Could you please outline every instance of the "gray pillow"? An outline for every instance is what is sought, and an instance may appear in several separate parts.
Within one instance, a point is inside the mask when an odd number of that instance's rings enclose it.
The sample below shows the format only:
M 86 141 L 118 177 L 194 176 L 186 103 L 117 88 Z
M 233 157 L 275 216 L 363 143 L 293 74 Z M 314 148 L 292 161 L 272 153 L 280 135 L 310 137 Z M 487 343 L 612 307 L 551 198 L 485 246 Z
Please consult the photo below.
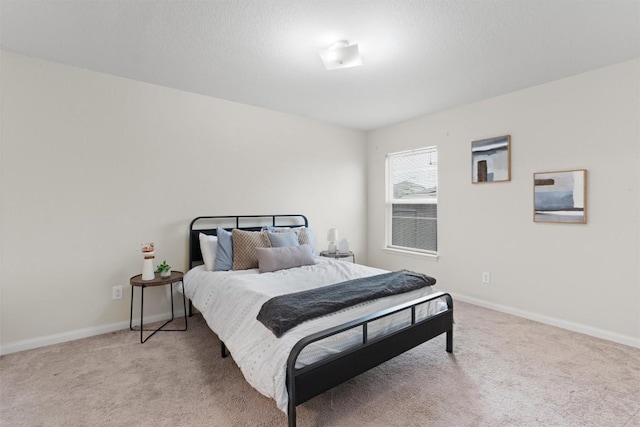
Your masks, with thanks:
M 293 230 L 288 232 L 279 232 L 277 233 L 267 232 L 272 247 L 279 247 L 298 246 L 299 244 L 298 240 L 298 236 Z
M 316 264 L 313 256 L 311 246 L 305 245 L 283 247 L 267 248 L 256 248 L 256 252 L 258 260 L 259 268 L 259 273 L 269 272 L 296 267 Z
M 272 233 L 278 233 L 294 231 L 298 236 L 298 241 L 300 245 L 307 244 L 311 246 L 312 251 L 315 255 L 315 237 L 313 232 L 310 228 L 302 226 L 290 228 L 292 227 L 289 227 L 266 226 L 262 229 L 268 231 Z

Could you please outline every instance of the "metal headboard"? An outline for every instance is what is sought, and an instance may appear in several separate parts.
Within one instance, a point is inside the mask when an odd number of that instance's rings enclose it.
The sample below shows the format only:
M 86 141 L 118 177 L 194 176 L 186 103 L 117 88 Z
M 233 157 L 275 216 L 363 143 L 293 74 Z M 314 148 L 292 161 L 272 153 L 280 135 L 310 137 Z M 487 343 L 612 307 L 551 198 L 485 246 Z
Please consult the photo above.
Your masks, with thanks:
M 216 235 L 217 226 L 230 230 L 234 228 L 250 231 L 259 231 L 265 226 L 297 227 L 302 226 L 308 227 L 308 221 L 305 215 L 297 214 L 278 214 L 276 215 L 238 215 L 216 216 L 200 216 L 193 219 L 190 224 L 189 229 L 189 260 L 188 269 L 202 263 L 202 255 L 200 250 L 199 237 L 199 233 L 203 233 L 209 235 Z

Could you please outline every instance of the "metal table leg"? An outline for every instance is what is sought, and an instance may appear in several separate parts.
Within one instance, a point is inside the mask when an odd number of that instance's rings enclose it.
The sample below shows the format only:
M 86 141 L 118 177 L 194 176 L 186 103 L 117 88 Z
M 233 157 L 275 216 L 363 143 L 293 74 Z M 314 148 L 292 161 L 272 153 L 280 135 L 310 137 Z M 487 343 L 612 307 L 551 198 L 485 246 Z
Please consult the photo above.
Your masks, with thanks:
M 188 327 L 187 321 L 186 300 L 184 292 L 184 282 L 180 280 L 182 287 L 185 324 L 184 329 L 163 329 L 167 324 L 174 320 L 174 313 L 173 290 L 172 283 L 170 283 L 171 313 L 171 318 L 164 323 L 157 329 L 144 329 L 143 315 L 144 301 L 144 292 L 145 286 L 140 286 L 141 290 L 140 333 L 140 343 L 144 343 L 152 336 L 159 331 L 186 331 Z M 134 285 L 132 288 L 130 314 L 130 330 L 134 330 L 132 324 L 133 309 Z M 143 331 L 152 331 L 152 333 L 145 338 L 143 338 Z

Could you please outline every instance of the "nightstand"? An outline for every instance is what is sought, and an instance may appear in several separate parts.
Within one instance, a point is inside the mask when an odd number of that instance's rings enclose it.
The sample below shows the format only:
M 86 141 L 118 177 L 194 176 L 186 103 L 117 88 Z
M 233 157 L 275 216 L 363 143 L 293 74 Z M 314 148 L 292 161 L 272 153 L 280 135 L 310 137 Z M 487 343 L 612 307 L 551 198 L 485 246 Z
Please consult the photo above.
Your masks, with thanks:
M 131 291 L 130 324 L 130 330 L 135 330 L 132 325 L 133 309 L 134 288 L 138 287 L 141 289 L 140 316 L 140 342 L 143 343 L 145 342 L 158 331 L 187 331 L 187 320 L 186 299 L 184 291 L 183 273 L 179 271 L 171 271 L 171 275 L 165 278 L 161 277 L 159 273 L 155 273 L 155 278 L 150 280 L 142 280 L 142 274 L 135 276 L 130 279 Z M 151 287 L 162 286 L 165 285 L 170 285 L 171 305 L 171 318 L 157 329 L 144 329 L 143 317 L 144 299 L 144 288 Z M 174 320 L 173 289 L 171 285 L 177 282 L 181 282 L 182 286 L 185 325 L 184 329 L 162 329 L 169 323 Z M 152 333 L 143 339 L 143 331 L 152 331 Z
M 351 262 L 355 263 L 355 255 L 352 251 L 346 252 L 330 252 L 327 250 L 323 251 L 321 251 L 319 255 L 322 257 L 332 258 L 338 260 L 346 259 L 351 258 Z

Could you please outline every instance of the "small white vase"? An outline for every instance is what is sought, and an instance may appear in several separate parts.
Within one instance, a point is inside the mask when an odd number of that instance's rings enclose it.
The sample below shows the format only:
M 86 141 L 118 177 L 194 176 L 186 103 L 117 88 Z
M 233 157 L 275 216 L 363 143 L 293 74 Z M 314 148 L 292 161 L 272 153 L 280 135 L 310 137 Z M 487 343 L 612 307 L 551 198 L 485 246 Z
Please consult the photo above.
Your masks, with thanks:
M 142 280 L 153 280 L 155 277 L 153 263 L 153 257 L 149 258 L 145 258 L 143 263 Z
M 154 243 L 150 242 L 151 243 L 142 243 L 141 246 L 142 253 L 144 258 L 141 279 L 144 280 L 153 280 L 155 277 L 155 271 L 153 266 L 154 254 Z
M 162 271 L 160 274 L 161 277 L 163 278 L 167 278 L 171 276 L 171 272 L 170 270 L 168 271 Z
M 349 240 L 345 238 L 343 238 L 338 244 L 338 252 L 341 253 L 348 253 L 349 251 Z

